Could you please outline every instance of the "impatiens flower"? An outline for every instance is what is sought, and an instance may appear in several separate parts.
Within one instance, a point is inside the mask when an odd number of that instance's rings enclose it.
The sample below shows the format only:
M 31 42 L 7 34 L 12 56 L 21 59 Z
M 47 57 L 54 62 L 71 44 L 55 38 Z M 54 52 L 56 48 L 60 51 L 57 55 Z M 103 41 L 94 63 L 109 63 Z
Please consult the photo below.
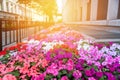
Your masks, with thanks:
M 23 66 L 25 67 L 20 68 L 20 73 L 21 73 L 25 74 L 29 72 L 29 68 L 28 70 L 29 67 L 26 65 Z
M 4 80 L 17 80 L 16 77 L 11 74 L 7 74 L 1 79 Z
M 103 76 L 103 72 L 96 72 L 96 76 L 100 78 Z
M 78 79 L 82 77 L 82 73 L 78 70 L 76 70 L 73 72 L 73 76 L 76 78 L 74 79 Z
M 96 72 L 95 70 L 96 69 L 92 68 L 90 70 L 93 76 Z
M 88 76 L 92 76 L 92 74 L 91 70 L 85 70 L 85 75 Z
M 74 66 L 73 60 L 71 59 L 70 58 L 66 64 L 66 69 L 69 71 L 73 70 Z
M 54 79 L 50 79 L 53 80 L 57 80 L 57 78 L 52 78 Z
M 63 77 L 59 80 L 69 80 L 67 76 L 61 76 Z
M 42 67 L 45 68 L 48 64 L 47 60 L 45 59 L 43 59 L 42 62 Z
M 58 74 L 57 64 L 52 63 L 52 65 L 48 67 L 47 68 L 46 73 L 48 73 L 49 75 L 49 73 L 54 75 L 55 76 L 59 75 Z
M 115 76 L 111 73 L 109 72 L 105 72 L 106 76 L 107 74 L 108 80 L 116 80 Z
M 88 80 L 97 80 L 93 77 L 89 77 Z
M 6 53 L 6 51 L 0 51 L 0 56 L 3 55 L 7 54 Z

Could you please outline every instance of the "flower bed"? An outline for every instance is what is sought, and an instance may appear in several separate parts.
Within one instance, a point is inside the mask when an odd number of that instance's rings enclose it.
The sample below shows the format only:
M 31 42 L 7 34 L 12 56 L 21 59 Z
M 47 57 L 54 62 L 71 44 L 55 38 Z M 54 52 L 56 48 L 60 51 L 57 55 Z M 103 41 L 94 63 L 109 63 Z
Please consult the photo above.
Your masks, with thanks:
M 29 37 L 28 41 L 15 45 L 17 46 L 12 46 L 3 50 L 4 51 L 0 52 L 1 56 L 0 61 L 0 80 L 119 80 L 120 78 L 120 44 L 114 43 L 96 43 L 86 39 L 82 35 L 77 32 L 64 27 L 52 27 L 52 28 L 40 32 L 40 35 L 37 35 Z

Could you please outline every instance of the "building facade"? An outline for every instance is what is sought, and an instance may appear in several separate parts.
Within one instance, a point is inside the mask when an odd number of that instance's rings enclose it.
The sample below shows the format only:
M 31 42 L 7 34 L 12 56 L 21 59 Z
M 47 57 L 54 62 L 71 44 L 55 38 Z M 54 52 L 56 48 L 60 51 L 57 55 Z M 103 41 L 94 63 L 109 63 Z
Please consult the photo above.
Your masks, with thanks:
M 82 24 L 97 25 L 107 25 L 116 26 L 120 26 L 120 0 L 67 0 L 64 6 L 63 11 L 63 22 L 65 23 L 78 24 Z

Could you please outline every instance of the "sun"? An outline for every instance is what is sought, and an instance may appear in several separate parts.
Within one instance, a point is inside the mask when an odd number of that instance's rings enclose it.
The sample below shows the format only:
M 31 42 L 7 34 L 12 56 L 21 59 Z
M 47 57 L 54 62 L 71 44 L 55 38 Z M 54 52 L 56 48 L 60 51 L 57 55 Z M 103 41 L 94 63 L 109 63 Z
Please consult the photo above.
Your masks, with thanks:
M 63 5 L 62 0 L 56 0 L 58 7 L 58 12 L 61 13 L 62 13 L 62 9 Z

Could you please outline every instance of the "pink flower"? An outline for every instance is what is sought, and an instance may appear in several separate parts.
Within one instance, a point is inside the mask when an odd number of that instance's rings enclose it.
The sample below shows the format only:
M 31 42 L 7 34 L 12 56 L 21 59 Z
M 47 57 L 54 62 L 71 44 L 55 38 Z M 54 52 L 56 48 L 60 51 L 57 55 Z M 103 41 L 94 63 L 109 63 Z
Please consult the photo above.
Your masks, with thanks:
M 69 80 L 67 76 L 64 76 L 60 79 L 63 80 Z
M 29 73 L 28 66 L 26 64 L 24 67 L 20 68 L 20 73 L 27 74 L 25 73 Z
M 93 77 L 89 77 L 88 80 L 97 80 Z
M 4 64 L 0 64 L 0 73 L 2 73 L 6 67 Z
M 49 73 L 53 74 L 54 76 L 58 75 L 58 73 L 57 64 L 53 63 L 52 64 L 52 65 L 47 68 L 46 72 Z
M 11 74 L 7 74 L 1 79 L 4 80 L 17 80 L 16 77 Z
M 78 70 L 77 70 L 73 72 L 73 76 L 77 79 L 81 78 L 82 77 L 82 73 Z
M 42 67 L 45 68 L 48 64 L 47 60 L 45 59 L 43 59 L 42 62 Z
M 14 67 L 9 67 L 11 68 L 6 68 L 4 72 L 6 73 L 10 72 L 14 70 Z
M 52 78 L 54 79 L 50 79 L 53 80 L 57 80 L 57 78 Z
M 73 69 L 74 64 L 72 59 L 69 59 L 66 65 L 67 65 L 66 68 L 66 69 L 70 71 L 70 70 L 74 70 Z

